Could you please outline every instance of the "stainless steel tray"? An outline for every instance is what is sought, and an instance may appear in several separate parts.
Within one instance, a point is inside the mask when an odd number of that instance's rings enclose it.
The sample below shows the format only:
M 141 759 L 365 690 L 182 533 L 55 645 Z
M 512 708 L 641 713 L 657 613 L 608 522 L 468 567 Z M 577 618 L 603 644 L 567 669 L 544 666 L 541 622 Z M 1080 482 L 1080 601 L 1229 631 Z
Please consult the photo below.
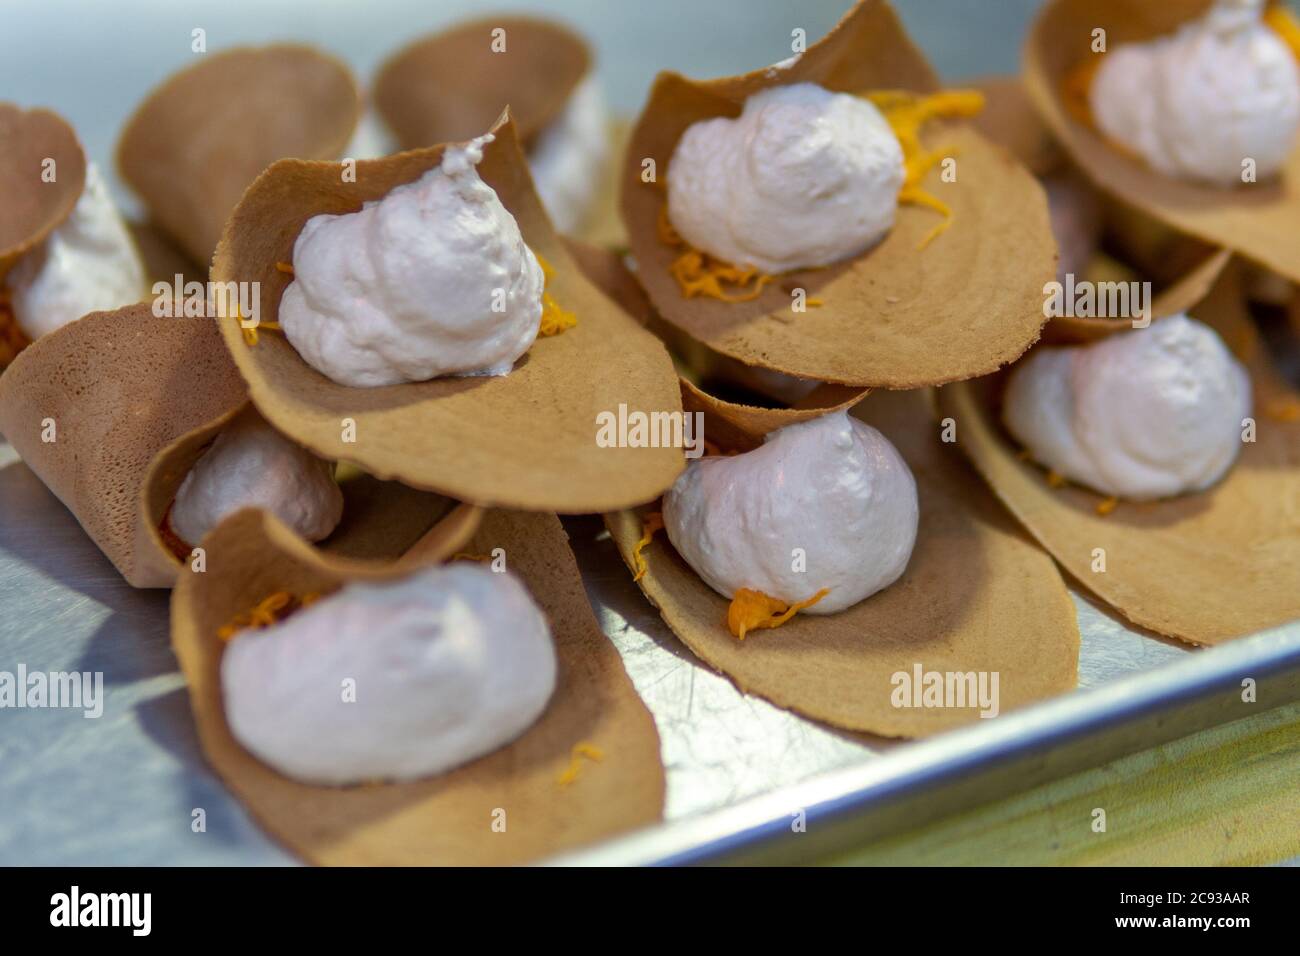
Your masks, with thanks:
M 747 696 L 699 662 L 673 637 L 629 577 L 597 517 L 566 521 L 597 615 L 659 725 L 668 777 L 666 824 L 568 857 L 563 862 L 626 862 L 814 859 L 833 848 L 909 825 L 1219 723 L 1300 699 L 1300 623 L 1212 650 L 1198 651 L 1133 631 L 1083 597 L 1075 596 L 1082 635 L 1079 691 L 924 742 L 899 743 L 831 730 Z M 6 445 L 0 442 L 0 669 L 103 671 L 106 709 L 99 720 L 68 710 L 0 710 L 0 864 L 286 864 L 294 860 L 258 829 L 203 761 L 168 640 L 166 592 L 129 589 L 71 516 Z M 1257 680 L 1259 704 L 1242 704 L 1239 684 L 1245 676 Z M 789 841 L 791 812 L 807 812 L 808 832 Z M 190 829 L 196 808 L 206 811 L 206 833 Z

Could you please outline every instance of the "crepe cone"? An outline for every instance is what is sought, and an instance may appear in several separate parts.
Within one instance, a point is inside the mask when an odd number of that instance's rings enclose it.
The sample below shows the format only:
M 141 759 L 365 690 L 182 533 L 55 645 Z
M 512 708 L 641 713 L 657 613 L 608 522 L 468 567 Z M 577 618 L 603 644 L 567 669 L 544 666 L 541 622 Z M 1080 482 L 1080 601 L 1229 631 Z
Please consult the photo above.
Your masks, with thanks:
M 70 215 L 84 189 L 86 164 L 84 153 L 74 131 L 61 117 L 47 110 L 23 111 L 11 103 L 0 103 L 0 285 L 11 267 L 18 259 L 36 247 Z
M 1227 247 L 1294 280 L 1300 280 L 1300 235 L 1294 225 L 1300 218 L 1300 149 L 1295 150 L 1280 179 L 1225 189 L 1181 180 L 1161 174 L 1107 142 L 1098 132 L 1072 116 L 1062 91 L 1067 73 L 1090 57 L 1094 29 L 1105 29 L 1108 51 L 1128 42 L 1145 41 L 1173 32 L 1180 24 L 1202 15 L 1209 6 L 1207 0 L 1164 0 L 1160 4 L 1135 0 L 1053 0 L 1042 8 L 1026 40 L 1024 74 L 1025 87 L 1046 123 L 1081 170 L 1102 188 L 1153 219 L 1215 246 Z
M 1213 326 L 1251 371 L 1258 440 L 1243 445 L 1239 459 L 1221 482 L 1206 491 L 1153 502 L 1121 502 L 1111 513 L 1098 514 L 1103 496 L 1076 486 L 1049 487 L 1040 467 L 1022 459 L 997 422 L 1003 376 L 945 387 L 940 394 L 940 410 L 957 421 L 958 443 L 1006 506 L 1059 562 L 1085 587 L 1137 625 L 1195 644 L 1215 644 L 1300 618 L 1300 511 L 1300 421 L 1288 420 L 1288 409 L 1300 408 L 1300 396 L 1277 375 L 1246 314 L 1237 270 L 1231 268 L 1190 315 Z M 1105 552 L 1105 573 L 1094 570 L 1098 547 Z
M 559 664 L 556 691 L 542 717 L 516 741 L 458 769 L 418 782 L 345 788 L 306 785 L 286 778 L 247 752 L 230 734 L 221 700 L 219 627 L 273 591 L 329 593 L 350 580 L 388 580 L 398 575 L 392 569 L 339 564 L 309 547 L 264 513 L 241 512 L 206 537 L 210 573 L 183 575 L 172 603 L 172 642 L 188 683 L 200 741 L 207 759 L 262 826 L 292 851 L 313 863 L 347 865 L 506 865 L 527 862 L 655 822 L 662 813 L 665 784 L 655 723 L 633 688 L 615 649 L 597 627 L 562 526 L 553 515 L 490 512 L 467 549 L 476 554 L 504 548 L 508 568 L 520 575 L 551 623 Z M 576 745 L 598 746 L 604 758 L 581 767 L 577 780 L 562 784 Z M 507 814 L 504 832 L 493 832 L 494 814 Z
M 156 224 L 175 239 L 192 260 L 205 266 L 210 262 L 224 223 L 244 191 L 265 167 L 280 158 L 335 159 L 344 149 L 359 119 L 359 93 L 350 71 L 341 62 L 308 46 L 282 44 L 257 48 L 239 48 L 203 56 L 198 64 L 176 73 L 150 94 L 128 121 L 117 147 L 117 166 L 124 179 L 143 200 Z
M 469 140 L 490 126 L 508 105 L 515 123 L 518 139 L 526 147 L 560 115 L 573 92 L 592 67 L 591 53 L 582 37 L 555 22 L 531 17 L 505 16 L 473 20 L 416 41 L 388 59 L 379 69 L 372 94 L 376 107 L 404 149 Z
M 726 629 L 728 601 L 711 589 L 678 555 L 662 533 L 642 553 L 649 570 L 638 583 L 675 634 L 706 663 L 730 677 L 741 689 L 813 718 L 848 729 L 895 737 L 925 736 L 979 719 L 977 707 L 959 709 L 896 707 L 892 701 L 895 674 L 912 674 L 918 664 L 925 671 L 998 672 L 1001 713 L 1075 687 L 1079 639 L 1073 604 L 1052 561 L 1025 536 L 936 434 L 928 391 L 874 393 L 854 414 L 881 430 L 908 462 L 918 485 L 920 520 L 915 548 L 904 575 L 887 589 L 833 616 L 798 616 L 780 628 L 739 641 Z M 626 511 L 606 516 L 611 535 L 630 568 L 642 525 L 635 511 Z
M 253 401 L 272 425 L 324 458 L 352 461 L 371 473 L 481 504 L 578 514 L 650 501 L 670 485 L 684 464 L 680 448 L 607 448 L 596 445 L 596 416 L 624 405 L 644 411 L 680 411 L 680 400 L 670 362 L 661 344 L 633 322 L 585 279 L 552 229 L 534 192 L 512 123 L 504 116 L 478 170 L 517 220 L 527 245 L 550 262 L 556 273 L 549 288 L 558 302 L 577 316 L 578 325 L 557 336 L 539 339 L 510 374 L 499 377 L 456 377 L 363 390 L 337 385 L 308 366 L 282 335 L 267 332 L 250 348 L 232 316 L 220 323 L 227 344 L 249 386 Z M 352 212 L 441 164 L 443 146 L 358 163 L 355 183 L 343 182 L 337 164 L 287 160 L 274 164 L 250 188 L 229 221 L 213 265 L 213 280 L 261 282 L 262 317 L 274 321 L 287 277 L 275 265 L 292 259 L 293 244 L 304 223 L 316 214 Z M 356 442 L 343 441 L 343 419 L 354 421 Z
M 658 177 L 666 177 L 672 152 L 685 130 L 695 122 L 720 116 L 735 117 L 749 96 L 773 86 L 812 81 L 839 93 L 899 88 L 924 93 L 938 89 L 935 76 L 884 0 L 861 0 L 832 31 L 790 65 L 699 83 L 672 73 L 660 73 L 630 140 L 623 173 L 623 213 L 639 278 L 662 317 L 716 351 L 747 364 L 806 378 L 851 385 L 908 388 L 985 374 L 1017 357 L 1037 339 L 1042 323 L 1042 288 L 1054 272 L 1054 249 L 1042 190 L 1025 169 L 967 125 L 932 124 L 921 135 L 928 148 L 953 147 L 960 170 L 957 182 L 942 183 L 936 170 L 924 184 L 953 209 L 952 226 L 922 250 L 918 248 L 937 221 L 933 210 L 902 206 L 891 234 L 872 250 L 830 268 L 783 273 L 753 301 L 736 303 L 707 298 L 686 299 L 668 269 L 677 252 L 659 239 L 657 223 L 666 199 L 662 183 L 642 182 L 643 161 L 653 158 Z M 793 314 L 792 291 L 800 287 L 824 304 Z

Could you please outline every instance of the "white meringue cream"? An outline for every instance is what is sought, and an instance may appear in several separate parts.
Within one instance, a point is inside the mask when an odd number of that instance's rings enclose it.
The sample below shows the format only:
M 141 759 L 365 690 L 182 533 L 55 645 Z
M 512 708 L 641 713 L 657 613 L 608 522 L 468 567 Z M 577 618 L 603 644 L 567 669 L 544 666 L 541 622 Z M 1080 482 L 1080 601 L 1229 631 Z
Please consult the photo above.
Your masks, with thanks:
M 171 527 L 186 544 L 195 545 L 225 517 L 247 506 L 266 509 L 310 542 L 326 538 L 340 522 L 344 500 L 333 474 L 333 466 L 280 435 L 256 414 L 244 413 L 229 424 L 193 466 L 178 489 L 170 515 Z
M 603 168 L 609 158 L 607 113 L 601 89 L 595 77 L 589 74 L 574 90 L 561 115 L 539 135 L 527 158 L 537 192 L 557 230 L 570 233 L 581 225 L 594 201 Z
M 1002 415 L 1007 428 L 1038 462 L 1072 480 L 1103 493 L 1133 500 L 1148 500 L 1202 490 L 1216 483 L 1229 469 L 1240 451 L 1242 422 L 1251 413 L 1251 383 L 1246 371 L 1211 328 L 1181 314 L 1155 321 L 1149 328 L 1120 332 L 1088 345 L 1038 348 L 1013 369 L 1007 384 Z
M 1254 159 L 1259 179 L 1279 173 L 1294 146 L 1300 122 L 1300 69 L 1285 42 L 1260 20 L 1264 0 L 1220 0 L 1202 18 L 1184 24 L 1176 33 L 1147 42 L 1121 45 L 1103 56 L 1089 94 L 1091 111 L 1102 132 L 1140 155 L 1154 170 L 1172 176 L 1228 186 L 1242 183 L 1243 159 Z
M 146 293 L 144 267 L 136 247 L 96 165 L 87 164 L 84 190 L 68 218 L 37 248 L 19 260 L 7 277 L 14 317 L 22 330 L 32 341 L 91 312 L 111 310 L 141 301 Z
M 728 598 L 744 587 L 793 604 L 826 587 L 830 593 L 803 613 L 828 614 L 847 608 L 895 582 L 905 569 L 915 542 L 918 520 L 917 492 L 912 473 L 895 448 L 879 431 L 841 411 L 773 431 L 759 448 L 731 458 L 710 457 L 691 463 L 663 498 L 663 518 L 668 537 L 680 555 L 716 591 Z M 795 548 L 806 554 L 806 571 L 796 571 Z
M 557 665 L 548 622 L 523 585 L 509 573 L 494 573 L 472 562 L 428 568 L 391 584 L 353 583 L 272 627 L 238 634 L 223 653 L 221 673 L 226 715 L 233 736 L 254 755 L 289 777 L 309 783 L 340 785 L 379 780 L 410 780 L 447 771 L 512 742 L 541 716 L 555 688 Z
M 448 147 L 440 166 L 350 215 L 319 215 L 307 221 L 296 241 L 293 254 L 294 280 L 284 291 L 278 318 L 289 341 L 311 366 L 342 386 L 372 387 L 451 375 L 505 375 L 536 339 L 541 318 L 544 277 L 514 218 L 475 170 L 490 134 L 461 147 Z
M 898 195 L 905 178 L 903 149 L 882 113 L 871 103 L 859 97 L 829 91 L 811 82 L 770 88 L 748 98 L 738 119 L 717 118 L 692 124 L 677 143 L 668 170 L 668 217 L 679 234 L 696 248 L 735 265 L 755 267 L 769 273 L 826 265 L 857 255 L 879 242 L 894 225 Z

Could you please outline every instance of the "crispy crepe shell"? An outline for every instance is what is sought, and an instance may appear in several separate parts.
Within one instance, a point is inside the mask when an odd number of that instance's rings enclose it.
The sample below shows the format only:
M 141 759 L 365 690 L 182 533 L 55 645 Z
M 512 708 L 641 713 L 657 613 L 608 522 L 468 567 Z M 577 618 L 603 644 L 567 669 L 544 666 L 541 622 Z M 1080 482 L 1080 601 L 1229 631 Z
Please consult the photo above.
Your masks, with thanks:
M 559 117 L 575 88 L 592 68 L 591 52 L 583 38 L 556 21 L 524 16 L 500 16 L 473 20 L 420 39 L 393 55 L 380 67 L 373 86 L 373 99 L 379 112 L 403 148 L 410 149 L 471 139 L 490 126 L 508 105 L 515 121 L 519 140 L 527 149 L 539 133 Z M 494 30 L 504 30 L 505 50 L 494 51 Z
M 1030 31 L 1025 48 L 1024 81 L 1032 101 L 1076 164 L 1100 187 L 1154 219 L 1215 246 L 1227 247 L 1294 280 L 1300 280 L 1300 235 L 1294 226 L 1300 221 L 1300 149 L 1295 149 L 1281 178 L 1225 189 L 1167 177 L 1106 141 L 1099 132 L 1072 118 L 1062 95 L 1062 83 L 1068 72 L 1091 55 L 1092 30 L 1105 29 L 1109 51 L 1126 42 L 1144 41 L 1173 32 L 1180 24 L 1203 14 L 1210 4 L 1205 0 L 1163 0 L 1158 4 L 1139 0 L 1053 0 L 1042 8 Z
M 270 163 L 282 158 L 335 159 L 347 145 L 360 116 L 360 93 L 348 68 L 338 60 L 311 47 L 279 43 L 273 46 L 238 48 L 203 56 L 196 65 L 175 73 L 151 93 L 130 118 L 117 145 L 117 165 L 122 176 L 148 207 L 153 221 L 178 242 L 192 260 L 205 266 L 210 262 L 226 219 L 248 186 Z
M 905 574 L 890 587 L 836 615 L 799 615 L 777 630 L 755 632 L 740 642 L 729 633 L 725 623 L 728 601 L 712 590 L 678 555 L 661 531 L 642 553 L 649 568 L 639 585 L 676 635 L 706 663 L 730 677 L 743 690 L 832 725 L 892 737 L 921 737 L 979 719 L 977 709 L 901 708 L 891 705 L 892 676 L 920 664 L 925 671 L 998 671 L 1001 712 L 1072 689 L 1076 684 L 1079 637 L 1073 604 L 1051 559 L 1029 540 L 953 452 L 939 441 L 928 391 L 874 393 L 854 414 L 880 429 L 900 451 L 916 478 L 921 512 L 917 542 Z M 628 565 L 642 527 L 635 511 L 607 515 L 609 531 Z
M 147 302 L 108 312 L 92 313 L 39 339 L 19 354 L 0 378 L 0 429 L 32 470 L 68 508 L 129 583 L 137 587 L 170 587 L 178 562 L 169 551 L 146 544 L 139 498 L 145 474 L 158 451 L 180 436 L 229 412 L 245 400 L 245 386 L 223 348 L 212 320 L 156 318 Z M 55 441 L 42 441 L 45 420 L 53 420 Z
M 900 207 L 893 231 L 874 249 L 830 268 L 783 273 L 752 302 L 729 303 L 706 297 L 686 299 L 668 269 L 679 251 L 661 242 L 656 225 L 667 198 L 663 183 L 642 183 L 642 160 L 653 157 L 660 180 L 669 175 L 669 162 L 678 140 L 693 122 L 739 114 L 747 97 L 772 86 L 811 81 L 840 93 L 899 88 L 925 93 L 938 89 L 937 79 L 885 0 L 861 0 L 830 33 L 788 67 L 762 69 L 744 75 L 700 82 L 669 72 L 659 74 L 629 144 L 623 172 L 622 209 L 639 278 L 661 316 L 712 348 L 741 362 L 807 378 L 849 385 L 911 388 L 985 374 L 1016 358 L 1037 339 L 1042 325 L 1042 286 L 1054 276 L 1055 252 L 1043 190 L 1025 168 L 966 124 L 930 124 L 921 135 L 928 148 L 953 147 L 959 168 L 958 182 L 942 183 L 937 169 L 924 184 L 954 210 L 952 226 L 924 249 L 917 248 L 939 220 L 935 211 L 909 205 Z M 791 311 L 791 291 L 801 287 L 824 304 L 797 314 Z
M 0 284 L 15 261 L 38 245 L 70 215 L 85 187 L 86 161 L 80 142 L 70 125 L 55 113 L 42 109 L 24 111 L 10 103 L 0 103 Z M 54 182 L 42 180 L 46 159 L 54 161 Z
M 556 274 L 548 287 L 561 306 L 576 313 L 579 324 L 557 336 L 538 339 L 509 375 L 498 377 L 454 377 L 369 389 L 341 387 L 309 367 L 282 335 L 264 330 L 256 346 L 248 347 L 233 316 L 220 323 L 224 338 L 250 388 L 252 400 L 272 425 L 324 458 L 353 461 L 368 472 L 480 504 L 579 514 L 651 501 L 670 485 L 684 465 L 680 448 L 602 448 L 596 444 L 596 415 L 624 404 L 646 412 L 681 410 L 670 359 L 662 345 L 589 283 L 551 227 L 536 196 L 511 123 L 505 113 L 478 169 L 515 217 L 529 246 L 553 265 Z M 291 278 L 275 269 L 278 261 L 292 261 L 293 244 L 304 223 L 315 214 L 352 212 L 441 164 L 442 145 L 357 164 L 357 183 L 342 183 L 338 164 L 287 160 L 274 164 L 250 188 L 229 221 L 213 265 L 213 281 L 261 281 L 262 318 L 275 320 L 280 296 Z M 356 442 L 343 442 L 343 419 L 355 421 Z
M 70 510 L 127 581 L 135 587 L 171 587 L 183 563 L 164 540 L 159 528 L 182 480 L 222 428 L 237 414 L 250 414 L 244 386 L 210 319 L 156 318 L 146 302 L 112 312 L 93 313 L 46 336 L 24 351 L 0 379 L 0 429 L 33 471 Z M 339 476 L 346 503 L 342 523 L 321 546 L 342 557 L 377 558 L 410 550 L 421 554 L 443 535 L 468 536 L 477 520 L 476 509 L 360 473 Z M 55 442 L 41 441 L 46 418 L 54 420 Z
M 1153 502 L 1122 502 L 1105 517 L 1096 513 L 1103 496 L 1077 486 L 1048 487 L 1042 467 L 1018 457 L 1017 447 L 1001 428 L 998 409 L 1004 376 L 945 387 L 940 393 L 940 409 L 957 421 L 958 443 L 1006 506 L 1069 573 L 1133 623 L 1190 643 L 1212 645 L 1300 618 L 1300 421 L 1287 421 L 1269 410 L 1293 407 L 1300 398 L 1274 371 L 1246 313 L 1237 270 L 1231 268 L 1191 315 L 1215 327 L 1251 371 L 1258 440 L 1246 444 L 1225 479 L 1206 491 Z M 1105 550 L 1105 573 L 1092 571 L 1096 547 Z
M 520 575 L 551 622 L 559 663 L 556 691 L 542 717 L 516 741 L 460 768 L 419 782 L 339 788 L 307 785 L 287 779 L 246 751 L 233 737 L 225 720 L 220 681 L 221 642 L 216 629 L 274 590 L 329 592 L 350 580 L 383 580 L 397 576 L 391 568 L 343 565 L 314 550 L 269 516 L 246 510 L 228 520 L 205 539 L 210 573 L 183 575 L 172 602 L 172 642 L 188 683 L 201 744 L 208 760 L 266 830 L 294 852 L 313 863 L 343 865 L 507 865 L 527 862 L 658 821 L 662 812 L 665 782 L 654 721 L 635 691 L 614 648 L 596 624 L 563 528 L 554 515 L 489 512 L 467 550 L 477 554 L 503 547 L 509 568 Z M 579 743 L 593 744 L 604 752 L 601 762 L 584 762 L 575 781 L 565 786 L 559 781 Z M 505 811 L 505 832 L 493 832 L 494 814 Z

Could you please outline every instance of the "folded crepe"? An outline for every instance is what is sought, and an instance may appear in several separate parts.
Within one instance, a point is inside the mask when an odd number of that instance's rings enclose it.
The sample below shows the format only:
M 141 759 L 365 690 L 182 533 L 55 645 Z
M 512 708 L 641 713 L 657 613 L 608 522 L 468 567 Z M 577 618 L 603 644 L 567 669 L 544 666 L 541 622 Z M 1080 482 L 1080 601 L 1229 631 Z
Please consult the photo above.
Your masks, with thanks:
M 143 303 L 110 312 L 92 313 L 44 337 L 25 349 L 0 378 L 0 429 L 26 463 L 76 517 L 99 548 L 133 587 L 170 587 L 189 556 L 167 542 L 161 530 L 166 513 L 189 469 L 221 430 L 247 403 L 246 389 L 221 342 L 215 323 L 205 318 L 156 318 L 150 304 Z M 476 520 L 475 510 L 449 500 L 354 472 L 340 476 L 345 501 L 343 521 L 322 546 L 340 555 L 363 558 L 415 548 L 420 539 Z
M 697 82 L 668 71 L 659 75 L 629 141 L 622 177 L 622 209 L 638 277 L 662 318 L 715 351 L 749 365 L 816 380 L 865 387 L 911 388 L 985 374 L 1018 357 L 1037 339 L 1042 323 L 1042 287 L 1054 274 L 1054 252 L 1043 191 L 1018 162 L 967 124 L 930 123 L 919 134 L 926 149 L 950 148 L 960 170 L 955 182 L 943 182 L 936 168 L 923 184 L 952 209 L 951 227 L 920 249 L 937 222 L 934 210 L 904 204 L 888 237 L 864 254 L 826 268 L 782 273 L 752 301 L 726 302 L 707 297 L 685 298 L 669 267 L 679 251 L 662 240 L 658 226 L 665 203 L 664 179 L 676 144 L 691 123 L 712 118 L 737 116 L 748 96 L 775 86 L 812 81 L 832 91 L 850 93 L 900 89 L 922 94 L 938 90 L 938 79 L 884 0 L 861 0 L 826 37 L 789 62 L 737 76 Z M 821 305 L 792 313 L 792 292 L 800 287 Z M 642 181 L 646 160 L 654 160 L 656 182 Z
M 216 631 L 271 592 L 327 593 L 352 580 L 388 580 L 402 573 L 391 566 L 339 561 L 310 547 L 269 515 L 245 510 L 227 520 L 204 540 L 210 564 L 224 569 L 222 574 L 184 574 L 172 602 L 172 643 L 187 681 L 202 748 L 209 762 L 267 832 L 310 863 L 338 865 L 514 865 L 582 846 L 660 819 L 666 786 L 654 721 L 635 691 L 616 650 L 597 626 L 563 528 L 554 515 L 490 511 L 465 549 L 476 555 L 503 548 L 509 569 L 520 576 L 550 622 L 560 668 L 554 694 L 541 718 L 514 742 L 453 771 L 418 781 L 343 788 L 307 785 L 283 776 L 247 752 L 232 736 L 224 714 L 220 666 L 224 646 Z M 584 762 L 575 780 L 571 765 L 578 751 L 601 754 L 599 762 Z M 491 824 L 504 812 L 508 824 L 499 833 Z
M 352 461 L 369 472 L 482 505 L 581 513 L 628 506 L 655 499 L 684 467 L 680 447 L 602 447 L 596 443 L 597 415 L 616 412 L 621 404 L 647 412 L 681 412 L 676 380 L 665 348 L 597 290 L 581 273 L 551 226 L 533 190 L 514 124 L 506 113 L 492 129 L 478 172 L 517 220 L 526 244 L 554 267 L 549 290 L 578 323 L 557 336 L 539 338 L 509 374 L 496 377 L 451 377 L 373 388 L 354 388 L 336 384 L 310 367 L 282 335 L 267 331 L 250 347 L 233 312 L 218 324 L 259 411 L 279 430 L 325 459 Z M 276 264 L 291 261 L 294 243 L 304 223 L 316 214 L 352 212 L 441 164 L 443 145 L 358 163 L 356 182 L 344 182 L 338 164 L 285 159 L 274 164 L 250 187 L 228 222 L 211 270 L 214 282 L 260 282 L 262 319 L 275 323 L 281 294 L 291 280 Z M 355 423 L 355 442 L 347 442 L 340 424 L 346 419 Z
M 1006 377 L 1000 375 L 944 387 L 938 396 L 941 413 L 955 419 L 959 448 L 968 456 L 1002 502 L 1078 582 L 1135 624 L 1193 644 L 1213 645 L 1300 618 L 1300 511 L 1300 394 L 1277 374 L 1247 314 L 1237 266 L 1225 271 L 1206 298 L 1191 308 L 1190 315 L 1214 328 L 1250 372 L 1254 398 L 1255 442 L 1244 442 L 1239 458 L 1221 481 L 1205 491 L 1149 502 L 1122 501 L 1112 510 L 1098 510 L 1104 496 L 1073 485 L 1050 487 L 1040 466 L 1023 459 L 1000 423 L 999 407 Z M 1096 549 L 1103 549 L 1104 563 L 1098 565 Z M 1112 334 L 1142 334 L 1120 330 Z

